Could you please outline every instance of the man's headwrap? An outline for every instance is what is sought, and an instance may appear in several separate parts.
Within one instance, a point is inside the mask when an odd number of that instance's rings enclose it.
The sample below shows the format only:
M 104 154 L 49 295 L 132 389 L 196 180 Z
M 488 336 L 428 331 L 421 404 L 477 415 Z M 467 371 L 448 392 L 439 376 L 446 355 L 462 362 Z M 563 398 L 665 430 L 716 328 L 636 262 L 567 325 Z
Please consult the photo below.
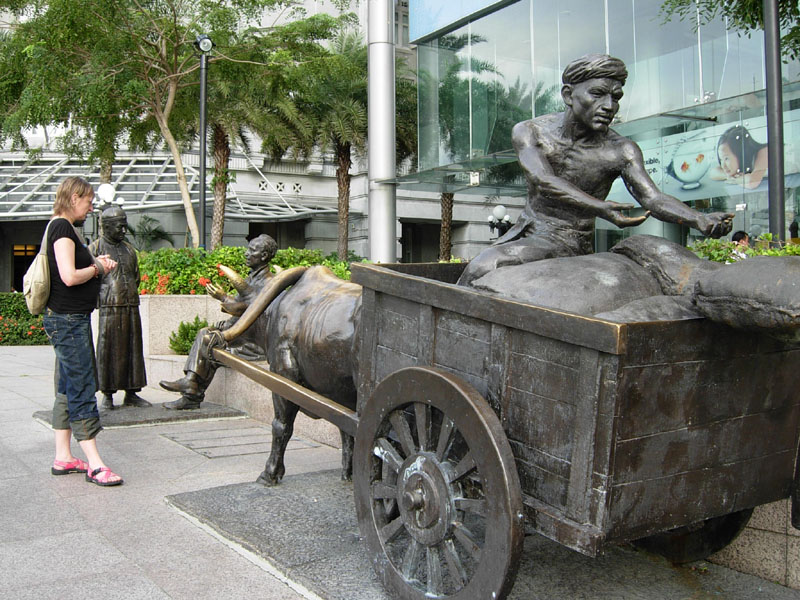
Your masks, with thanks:
M 595 78 L 610 78 L 618 81 L 624 86 L 628 74 L 624 63 L 620 59 L 604 54 L 588 54 L 577 59 L 569 63 L 564 70 L 562 76 L 562 82 L 565 84 L 577 84 Z

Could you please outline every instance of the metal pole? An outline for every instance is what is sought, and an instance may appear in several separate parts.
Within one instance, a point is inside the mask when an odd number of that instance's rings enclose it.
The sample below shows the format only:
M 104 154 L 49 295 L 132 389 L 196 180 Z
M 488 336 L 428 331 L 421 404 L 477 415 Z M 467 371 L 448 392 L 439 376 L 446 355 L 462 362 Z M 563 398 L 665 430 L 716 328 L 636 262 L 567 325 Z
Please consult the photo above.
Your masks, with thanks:
M 766 112 L 768 135 L 768 172 L 769 228 L 774 240 L 785 241 L 784 155 L 781 66 L 779 21 L 777 0 L 763 0 L 764 22 L 766 81 Z
M 393 0 L 369 0 L 368 9 L 368 170 L 369 192 L 369 233 L 370 259 L 375 262 L 397 262 L 396 208 L 396 192 L 394 184 L 378 183 L 379 180 L 393 179 L 396 174 L 395 135 L 394 5 Z
M 207 55 L 204 51 L 200 56 L 200 104 L 199 108 L 200 114 L 199 118 L 200 134 L 199 167 L 200 190 L 199 191 L 199 246 L 205 249 L 206 241 L 206 92 L 207 70 Z

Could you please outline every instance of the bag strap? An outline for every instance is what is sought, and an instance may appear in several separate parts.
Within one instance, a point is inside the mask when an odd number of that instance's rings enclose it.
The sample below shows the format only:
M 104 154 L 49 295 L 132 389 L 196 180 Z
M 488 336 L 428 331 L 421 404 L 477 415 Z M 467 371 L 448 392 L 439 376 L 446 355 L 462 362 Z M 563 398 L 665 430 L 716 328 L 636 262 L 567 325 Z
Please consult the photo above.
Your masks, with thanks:
M 49 227 L 53 220 L 53 219 L 49 220 L 44 233 L 41 245 L 40 246 L 40 250 L 39 254 L 47 254 L 48 236 Z

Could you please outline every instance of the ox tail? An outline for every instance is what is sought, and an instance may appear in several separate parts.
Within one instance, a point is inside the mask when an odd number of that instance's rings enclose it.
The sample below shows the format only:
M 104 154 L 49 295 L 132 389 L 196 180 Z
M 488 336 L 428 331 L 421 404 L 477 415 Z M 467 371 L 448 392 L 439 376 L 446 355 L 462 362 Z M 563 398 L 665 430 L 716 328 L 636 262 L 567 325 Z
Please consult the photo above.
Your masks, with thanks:
M 232 285 L 240 295 L 246 292 L 250 287 L 242 276 L 232 269 L 224 265 L 219 265 L 219 270 L 228 278 Z
M 308 267 L 296 267 L 283 271 L 276 275 L 268 281 L 257 296 L 233 326 L 221 333 L 226 342 L 230 342 L 249 328 L 277 296 L 287 288 L 297 282 L 306 271 Z

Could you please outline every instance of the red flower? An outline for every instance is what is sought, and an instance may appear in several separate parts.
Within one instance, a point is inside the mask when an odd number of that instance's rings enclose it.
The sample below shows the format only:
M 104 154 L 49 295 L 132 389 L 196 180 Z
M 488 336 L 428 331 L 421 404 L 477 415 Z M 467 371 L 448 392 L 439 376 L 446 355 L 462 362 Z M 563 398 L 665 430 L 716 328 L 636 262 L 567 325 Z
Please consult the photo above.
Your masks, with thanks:
M 141 277 L 141 280 L 144 281 L 149 281 L 150 278 L 149 277 L 147 274 L 143 274 Z
M 191 289 L 193 290 L 190 290 L 190 294 L 193 295 L 197 294 L 195 289 Z
M 147 290 L 148 289 L 142 289 L 140 293 L 140 295 L 146 295 L 148 293 Z
M 212 281 L 208 278 L 206 278 L 202 276 L 198 278 L 198 282 L 201 286 L 205 287 Z

